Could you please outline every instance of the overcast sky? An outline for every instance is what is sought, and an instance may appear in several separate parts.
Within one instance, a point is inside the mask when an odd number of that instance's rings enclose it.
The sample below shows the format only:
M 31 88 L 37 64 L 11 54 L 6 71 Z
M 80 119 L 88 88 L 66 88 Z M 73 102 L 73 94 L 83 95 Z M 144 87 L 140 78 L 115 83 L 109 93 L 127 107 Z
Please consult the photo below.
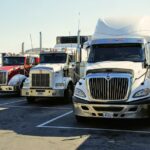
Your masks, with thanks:
M 119 16 L 137 16 L 150 15 L 150 0 L 0 0 L 0 52 L 8 51 L 17 52 L 21 51 L 21 43 L 25 41 L 25 49 L 31 49 L 30 34 L 32 35 L 33 47 L 39 47 L 39 32 L 41 31 L 43 34 L 43 47 L 53 47 L 55 43 L 56 36 L 61 35 L 69 35 L 69 33 L 74 36 L 77 32 L 78 24 L 78 14 L 80 11 L 80 22 L 81 34 L 88 35 L 92 34 L 96 25 L 98 18 L 104 17 Z

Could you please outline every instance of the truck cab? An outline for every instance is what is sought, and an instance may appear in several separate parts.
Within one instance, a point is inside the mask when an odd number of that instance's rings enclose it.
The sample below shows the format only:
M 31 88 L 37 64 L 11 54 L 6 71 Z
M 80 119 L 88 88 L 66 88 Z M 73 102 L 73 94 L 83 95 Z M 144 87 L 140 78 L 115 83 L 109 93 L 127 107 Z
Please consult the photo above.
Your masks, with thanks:
M 23 83 L 29 74 L 29 71 L 32 66 L 37 64 L 36 59 L 37 58 L 29 56 L 17 55 L 8 54 L 3 57 L 3 66 L 0 67 L 0 93 L 10 93 L 8 92 L 15 93 L 20 93 L 20 89 L 22 88 Z
M 73 93 L 74 85 L 74 58 L 74 54 L 66 51 L 58 51 L 52 50 L 48 52 L 42 52 L 40 55 L 40 64 L 34 67 L 30 70 L 29 78 L 26 79 L 23 86 L 22 92 L 22 96 L 25 96 L 28 102 L 30 103 L 34 102 L 36 98 L 41 97 L 51 97 L 49 98 L 56 97 L 64 97 L 64 101 L 71 101 Z
M 150 45 L 149 43 L 150 39 L 149 35 L 150 35 L 149 24 L 150 26 L 150 18 L 144 18 L 146 17 L 135 20 L 135 19 L 124 20 L 126 21 L 124 23 L 122 18 L 121 20 L 112 18 L 106 19 L 99 19 L 94 33 L 90 42 L 88 46 L 89 53 L 87 63 L 84 71 L 84 75 L 75 86 L 75 90 L 73 98 L 74 113 L 76 117 L 77 121 L 82 121 L 83 118 L 106 118 L 110 119 L 113 118 L 117 119 L 132 118 L 150 118 L 150 70 L 149 72 L 150 65 Z
M 142 118 L 149 117 L 150 113 L 149 111 L 150 85 L 150 81 L 148 59 L 148 55 L 149 49 L 148 44 L 144 38 L 118 38 L 116 39 L 112 39 L 92 40 L 90 47 L 90 52 L 88 60 L 85 71 L 84 78 L 80 79 L 75 88 L 74 99 L 74 111 L 78 121 L 83 117 L 113 118 Z

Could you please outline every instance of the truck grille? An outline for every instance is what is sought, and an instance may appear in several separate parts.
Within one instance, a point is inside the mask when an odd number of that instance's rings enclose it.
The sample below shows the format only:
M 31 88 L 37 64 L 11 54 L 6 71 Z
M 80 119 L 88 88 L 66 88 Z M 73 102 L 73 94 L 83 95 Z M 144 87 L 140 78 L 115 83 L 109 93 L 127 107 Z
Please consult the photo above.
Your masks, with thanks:
M 48 74 L 32 74 L 32 87 L 49 87 L 50 83 L 50 75 Z
M 129 83 L 129 79 L 127 78 L 114 78 L 116 77 L 108 79 L 104 78 L 90 78 L 89 81 L 89 87 L 90 93 L 93 99 L 100 100 L 122 100 L 126 99 L 126 97 L 128 93 Z
M 2 72 L 1 70 L 0 75 L 0 84 L 2 85 L 7 83 L 7 73 L 6 72 Z

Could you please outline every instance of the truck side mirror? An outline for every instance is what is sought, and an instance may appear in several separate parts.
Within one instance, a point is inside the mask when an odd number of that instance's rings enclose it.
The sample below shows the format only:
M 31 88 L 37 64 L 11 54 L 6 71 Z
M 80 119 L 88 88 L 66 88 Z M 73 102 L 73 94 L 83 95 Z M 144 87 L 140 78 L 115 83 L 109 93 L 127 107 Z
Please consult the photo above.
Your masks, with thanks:
M 146 68 L 150 66 L 150 65 L 147 64 L 146 59 L 145 59 L 143 64 L 144 66 L 144 68 Z
M 75 67 L 75 63 L 71 63 L 73 64 L 70 66 Z
M 65 71 L 68 70 L 68 66 L 64 66 L 63 70 Z

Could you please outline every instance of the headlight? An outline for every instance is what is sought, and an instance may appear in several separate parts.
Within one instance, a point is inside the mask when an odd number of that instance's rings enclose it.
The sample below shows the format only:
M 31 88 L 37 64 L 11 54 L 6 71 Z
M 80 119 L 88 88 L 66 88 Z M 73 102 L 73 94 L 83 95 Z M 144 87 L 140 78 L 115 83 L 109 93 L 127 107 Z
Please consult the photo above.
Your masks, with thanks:
M 76 87 L 74 95 L 78 96 L 79 97 L 85 98 L 86 97 L 85 93 L 81 90 L 77 88 Z
M 134 98 L 146 96 L 150 93 L 150 89 L 146 88 L 147 89 L 143 89 L 135 93 L 133 97 Z
M 61 87 L 59 86 L 64 87 L 64 83 L 56 83 L 55 86 L 57 87 Z

